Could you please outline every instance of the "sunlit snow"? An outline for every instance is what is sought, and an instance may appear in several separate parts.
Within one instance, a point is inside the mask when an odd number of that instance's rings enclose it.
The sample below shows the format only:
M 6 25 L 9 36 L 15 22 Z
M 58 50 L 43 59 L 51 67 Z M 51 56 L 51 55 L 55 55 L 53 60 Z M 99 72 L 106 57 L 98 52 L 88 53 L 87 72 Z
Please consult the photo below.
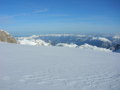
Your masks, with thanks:
M 120 55 L 119 53 L 107 52 L 102 52 L 94 50 L 87 49 L 83 49 L 79 48 L 79 49 L 74 48 L 58 47 L 53 47 L 35 46 L 23 45 L 19 45 L 4 43 L 0 43 L 0 90 L 120 90 Z

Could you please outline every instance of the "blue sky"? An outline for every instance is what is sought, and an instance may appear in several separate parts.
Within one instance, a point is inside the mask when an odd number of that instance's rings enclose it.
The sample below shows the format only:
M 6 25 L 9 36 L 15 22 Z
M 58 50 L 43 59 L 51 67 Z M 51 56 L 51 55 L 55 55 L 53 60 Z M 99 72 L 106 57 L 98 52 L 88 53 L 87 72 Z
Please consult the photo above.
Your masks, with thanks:
M 26 32 L 39 33 L 80 33 L 84 32 L 91 33 L 116 33 L 120 32 L 120 0 L 0 0 L 0 28 L 3 29 L 7 30 L 7 31 L 16 33 L 21 32 Z

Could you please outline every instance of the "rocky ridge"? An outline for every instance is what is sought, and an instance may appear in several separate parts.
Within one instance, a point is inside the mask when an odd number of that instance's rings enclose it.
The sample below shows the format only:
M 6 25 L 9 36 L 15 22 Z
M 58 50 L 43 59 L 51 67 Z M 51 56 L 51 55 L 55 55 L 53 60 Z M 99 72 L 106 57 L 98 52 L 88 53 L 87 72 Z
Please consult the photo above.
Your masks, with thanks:
M 3 30 L 0 29 L 0 42 L 4 42 L 13 43 L 17 43 L 17 40 L 13 37 L 7 32 Z

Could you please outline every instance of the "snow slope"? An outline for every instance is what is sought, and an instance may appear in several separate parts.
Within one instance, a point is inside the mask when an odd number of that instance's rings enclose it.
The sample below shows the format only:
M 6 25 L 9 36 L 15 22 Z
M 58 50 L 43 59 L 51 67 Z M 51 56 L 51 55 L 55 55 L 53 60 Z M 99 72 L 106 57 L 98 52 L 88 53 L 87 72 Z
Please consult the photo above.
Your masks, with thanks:
M 2 43 L 0 43 L 0 90 L 120 90 L 120 55 L 119 53 L 107 52 L 102 52 L 93 50 L 81 49 L 62 47 L 52 47 L 46 46 L 48 47 L 40 46 L 30 46 L 24 45 L 26 46 L 12 44 Z

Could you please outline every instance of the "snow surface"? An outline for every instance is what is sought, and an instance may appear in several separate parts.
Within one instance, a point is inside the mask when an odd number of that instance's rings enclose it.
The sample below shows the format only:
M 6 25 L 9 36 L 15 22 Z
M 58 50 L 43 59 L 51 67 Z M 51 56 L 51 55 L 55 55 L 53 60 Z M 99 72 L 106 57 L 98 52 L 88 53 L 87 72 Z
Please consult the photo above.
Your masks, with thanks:
M 2 43 L 0 43 L 0 90 L 120 90 L 120 55 L 119 53 L 107 52 L 103 52 L 92 50 L 71 48 L 61 47 L 52 47 L 46 46 L 48 47 L 40 46 L 19 45 L 12 44 Z

